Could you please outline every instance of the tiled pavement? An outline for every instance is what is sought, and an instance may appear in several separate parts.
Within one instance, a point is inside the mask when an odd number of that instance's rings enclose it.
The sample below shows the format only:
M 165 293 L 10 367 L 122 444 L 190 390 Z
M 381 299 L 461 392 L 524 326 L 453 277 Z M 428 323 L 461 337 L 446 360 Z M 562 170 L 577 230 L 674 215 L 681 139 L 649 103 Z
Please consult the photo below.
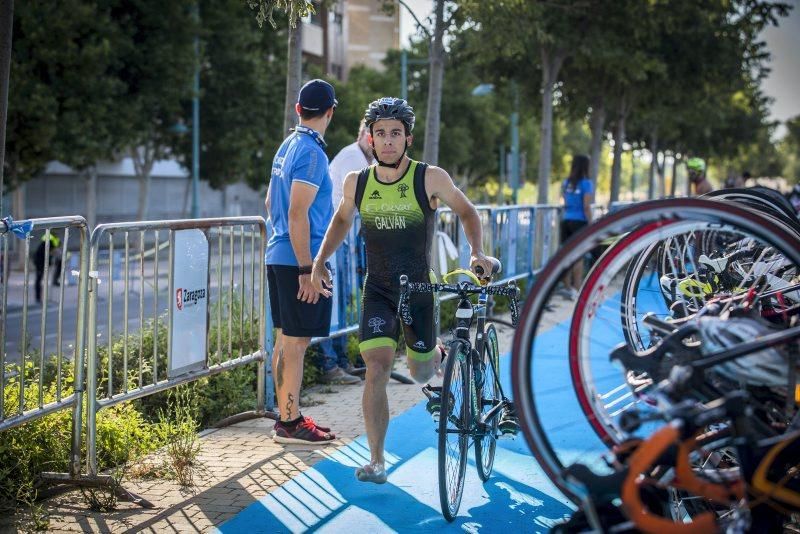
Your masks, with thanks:
M 330 425 L 338 438 L 336 442 L 325 447 L 285 446 L 274 443 L 271 438 L 272 421 L 267 419 L 251 420 L 229 427 L 204 433 L 201 439 L 202 448 L 200 454 L 201 472 L 195 475 L 195 487 L 183 488 L 173 481 L 161 479 L 126 480 L 123 486 L 155 503 L 155 509 L 145 509 L 122 501 L 115 512 L 97 513 L 88 510 L 80 492 L 72 492 L 49 501 L 44 505 L 49 513 L 49 524 L 51 532 L 205 532 L 234 516 L 249 505 L 325 457 L 338 447 L 345 445 L 364 432 L 361 404 L 362 386 L 350 386 L 316 386 L 309 390 L 307 397 L 318 404 L 304 408 L 303 412 L 321 423 Z M 396 416 L 423 400 L 419 387 L 391 381 L 388 389 L 391 417 Z M 510 350 L 511 329 L 498 325 L 501 351 Z M 403 357 L 396 360 L 396 370 L 408 375 Z

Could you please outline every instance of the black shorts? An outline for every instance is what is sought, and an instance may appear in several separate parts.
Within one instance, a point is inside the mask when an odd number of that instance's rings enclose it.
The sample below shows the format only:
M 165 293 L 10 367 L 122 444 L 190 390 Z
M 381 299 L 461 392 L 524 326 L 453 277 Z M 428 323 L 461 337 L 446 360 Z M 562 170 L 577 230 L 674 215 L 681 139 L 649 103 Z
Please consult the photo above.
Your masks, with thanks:
M 562 244 L 573 235 L 586 226 L 588 222 L 579 220 L 562 220 L 560 227 L 560 241 Z
M 406 325 L 398 316 L 399 292 L 388 290 L 376 284 L 371 284 L 367 276 L 362 297 L 361 318 L 359 332 L 359 348 L 361 352 L 380 347 L 396 349 L 401 327 L 403 331 L 408 358 L 419 361 L 429 361 L 435 353 L 435 307 L 433 295 L 425 293 L 415 293 L 410 296 L 410 310 L 413 321 L 411 325 Z
M 292 337 L 325 337 L 329 335 L 330 330 L 332 306 L 332 299 L 320 296 L 316 304 L 311 304 L 298 300 L 297 295 L 299 291 L 299 269 L 295 266 L 267 265 L 267 271 L 270 306 L 274 326 L 281 329 L 283 334 Z

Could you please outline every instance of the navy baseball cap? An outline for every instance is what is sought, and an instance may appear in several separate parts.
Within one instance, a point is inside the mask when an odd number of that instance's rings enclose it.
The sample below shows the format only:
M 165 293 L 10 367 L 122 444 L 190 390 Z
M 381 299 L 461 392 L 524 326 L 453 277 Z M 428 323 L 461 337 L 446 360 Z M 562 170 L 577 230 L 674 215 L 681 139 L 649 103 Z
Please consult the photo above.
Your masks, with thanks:
M 301 88 L 298 98 L 298 102 L 303 109 L 310 111 L 325 111 L 330 108 L 338 105 L 333 86 L 329 83 L 320 79 L 315 79 L 308 82 Z

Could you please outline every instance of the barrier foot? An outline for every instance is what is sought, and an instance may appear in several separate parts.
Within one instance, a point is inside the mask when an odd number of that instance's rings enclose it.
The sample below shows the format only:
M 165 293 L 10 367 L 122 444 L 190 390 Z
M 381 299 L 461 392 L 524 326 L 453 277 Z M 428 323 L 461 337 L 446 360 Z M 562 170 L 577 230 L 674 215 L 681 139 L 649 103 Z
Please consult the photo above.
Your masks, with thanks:
M 212 426 L 217 429 L 222 428 L 253 419 L 266 418 L 274 420 L 278 420 L 279 416 L 276 412 L 266 411 L 259 411 L 253 410 L 227 417 L 217 422 Z
M 66 473 L 45 472 L 40 475 L 42 483 L 49 486 L 39 492 L 39 499 L 44 499 L 52 497 L 71 490 L 75 487 L 89 488 L 112 487 L 115 494 L 119 500 L 132 503 L 144 508 L 155 508 L 154 504 L 146 499 L 120 486 L 118 481 L 109 475 L 100 475 L 96 476 L 80 475 L 74 477 Z
M 146 499 L 120 486 L 118 486 L 115 491 L 117 498 L 122 501 L 130 502 L 139 506 L 143 508 L 150 509 L 155 508 L 154 504 Z
M 391 378 L 401 383 L 406 384 L 414 384 L 414 381 L 410 378 L 403 375 L 399 373 L 392 371 Z M 350 371 L 349 370 L 349 374 L 364 377 L 366 373 L 366 367 L 358 367 L 360 368 L 355 368 Z

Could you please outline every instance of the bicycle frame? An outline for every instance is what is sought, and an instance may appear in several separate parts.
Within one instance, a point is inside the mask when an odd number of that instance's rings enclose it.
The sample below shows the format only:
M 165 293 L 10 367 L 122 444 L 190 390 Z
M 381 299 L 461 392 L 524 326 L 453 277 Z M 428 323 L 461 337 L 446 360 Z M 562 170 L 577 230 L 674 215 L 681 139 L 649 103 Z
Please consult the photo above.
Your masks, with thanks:
M 512 323 L 516 323 L 517 313 L 517 305 L 516 301 L 517 289 L 513 281 L 503 286 L 497 285 L 493 286 L 487 281 L 483 282 L 469 270 L 457 269 L 446 274 L 443 278 L 446 283 L 410 283 L 405 275 L 400 277 L 401 295 L 400 311 L 403 321 L 410 325 L 413 320 L 407 307 L 407 297 L 409 292 L 447 292 L 457 294 L 459 298 L 456 314 L 455 337 L 465 343 L 469 352 L 467 360 L 467 376 L 471 377 L 470 384 L 471 408 L 472 414 L 470 423 L 475 422 L 476 414 L 480 414 L 482 406 L 477 404 L 476 387 L 479 382 L 475 371 L 479 366 L 484 350 L 487 306 L 489 294 L 504 295 L 511 298 Z M 498 415 L 504 404 L 500 402 L 495 405 L 477 421 L 478 433 L 475 437 L 482 437 L 488 422 Z M 447 283 L 449 279 L 462 274 L 470 278 L 469 282 Z M 470 339 L 469 332 L 474 320 L 477 320 L 474 346 Z M 494 376 L 501 398 L 506 399 L 495 368 Z M 474 425 L 470 424 L 467 428 L 452 432 L 475 434 Z M 470 300 L 470 296 L 478 294 L 478 302 L 474 306 Z

